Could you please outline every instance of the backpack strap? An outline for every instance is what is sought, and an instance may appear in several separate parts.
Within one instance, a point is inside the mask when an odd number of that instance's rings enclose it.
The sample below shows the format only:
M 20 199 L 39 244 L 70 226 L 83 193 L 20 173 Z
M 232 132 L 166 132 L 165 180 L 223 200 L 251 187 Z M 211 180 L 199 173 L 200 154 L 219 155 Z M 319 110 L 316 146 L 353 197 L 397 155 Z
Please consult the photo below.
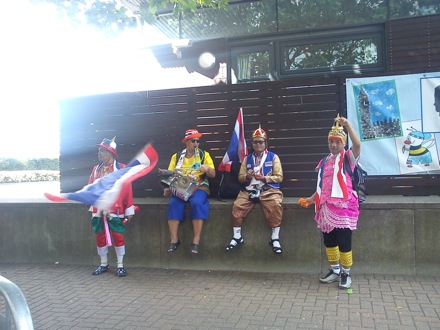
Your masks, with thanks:
M 344 167 L 346 171 L 353 180 L 353 172 L 349 163 L 349 162 L 348 158 L 346 154 L 344 154 Z

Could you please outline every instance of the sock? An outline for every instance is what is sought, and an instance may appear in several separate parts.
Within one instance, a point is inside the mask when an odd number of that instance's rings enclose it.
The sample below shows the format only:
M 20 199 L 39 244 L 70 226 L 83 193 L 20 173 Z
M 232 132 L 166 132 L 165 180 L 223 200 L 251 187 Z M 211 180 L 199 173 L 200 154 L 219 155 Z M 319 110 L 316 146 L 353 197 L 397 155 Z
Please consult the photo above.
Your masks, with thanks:
M 237 239 L 241 238 L 241 227 L 233 227 L 233 236 L 236 240 Z
M 279 235 L 280 227 L 274 227 L 276 228 L 272 228 L 272 233 L 271 238 L 272 240 L 276 240 L 279 239 Z M 279 248 L 281 247 L 279 242 L 277 241 L 276 241 L 272 243 L 273 247 L 277 247 Z
M 99 256 L 100 256 L 101 260 L 101 266 L 107 266 L 108 264 L 108 255 L 107 257 L 108 251 L 108 247 L 106 246 L 102 247 L 97 247 L 97 251 Z
M 350 272 L 351 268 L 348 268 L 342 267 L 342 272 L 348 275 L 350 275 Z
M 272 228 L 272 234 L 271 239 L 279 239 L 279 235 L 280 227 L 274 227 L 276 228 Z
M 341 272 L 340 267 L 340 265 L 338 264 L 334 264 L 336 265 L 331 265 L 331 267 L 332 269 L 335 274 L 340 275 L 340 270 Z
M 115 250 L 117 258 L 117 266 L 118 268 L 122 268 L 123 266 L 123 260 L 125 253 L 125 245 L 117 247 L 115 245 Z

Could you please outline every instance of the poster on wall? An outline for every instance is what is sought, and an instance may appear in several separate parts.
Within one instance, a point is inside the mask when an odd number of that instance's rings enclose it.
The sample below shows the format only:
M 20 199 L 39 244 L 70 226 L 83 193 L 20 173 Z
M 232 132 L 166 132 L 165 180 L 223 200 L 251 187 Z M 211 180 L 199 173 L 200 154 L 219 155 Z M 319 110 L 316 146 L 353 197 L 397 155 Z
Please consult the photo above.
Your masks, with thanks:
M 348 118 L 361 139 L 361 157 L 360 162 L 370 175 L 403 175 L 412 174 L 423 175 L 440 174 L 439 150 L 440 146 L 440 72 L 433 73 L 362 78 L 351 78 L 346 80 L 347 108 Z

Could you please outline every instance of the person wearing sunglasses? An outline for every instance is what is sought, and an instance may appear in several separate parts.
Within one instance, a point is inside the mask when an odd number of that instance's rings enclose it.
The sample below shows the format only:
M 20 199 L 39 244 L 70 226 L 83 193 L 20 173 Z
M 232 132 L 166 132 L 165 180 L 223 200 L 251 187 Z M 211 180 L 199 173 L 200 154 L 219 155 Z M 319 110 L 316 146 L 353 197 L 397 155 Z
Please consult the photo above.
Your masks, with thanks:
M 120 277 L 126 276 L 127 273 L 124 267 L 123 260 L 125 253 L 125 241 L 124 236 L 125 228 L 125 224 L 131 220 L 135 213 L 135 207 L 133 203 L 133 195 L 131 183 L 123 187 L 121 193 L 113 206 L 109 210 L 104 210 L 91 206 L 92 218 L 91 222 L 92 228 L 96 236 L 97 251 L 102 263 L 91 275 L 99 275 L 109 270 L 108 257 L 108 247 L 114 244 L 117 260 L 117 275 Z M 118 161 L 118 155 L 116 151 L 117 145 L 114 137 L 112 140 L 104 138 L 102 142 L 97 145 L 99 164 L 94 167 L 89 178 L 88 185 L 112 172 L 126 166 Z
M 190 215 L 193 225 L 194 236 L 191 245 L 191 254 L 198 255 L 200 251 L 200 238 L 204 221 L 208 220 L 209 216 L 210 205 L 208 200 L 209 192 L 209 182 L 208 178 L 214 178 L 216 175 L 215 167 L 209 152 L 199 148 L 202 134 L 197 129 L 187 129 L 182 142 L 186 147 L 180 152 L 173 154 L 169 163 L 168 170 L 173 172 L 177 171 L 185 176 L 197 177 L 199 183 L 198 187 L 187 200 L 182 199 L 181 196 L 172 194 L 172 190 L 168 188 L 164 188 L 164 196 L 170 196 L 170 200 L 168 205 L 167 216 L 171 242 L 167 252 L 174 253 L 181 243 L 178 237 L 178 230 L 180 222 L 185 220 L 185 204 L 189 203 L 191 207 Z
M 282 202 L 283 200 L 283 194 L 280 189 L 280 184 L 283 180 L 283 172 L 280 160 L 278 155 L 268 150 L 267 145 L 268 140 L 266 132 L 260 127 L 252 133 L 252 142 L 253 152 L 249 154 L 243 162 L 241 166 L 238 178 L 240 183 L 244 184 L 245 188 L 238 195 L 233 204 L 232 213 L 233 236 L 230 242 L 226 247 L 226 251 L 231 251 L 244 243 L 241 228 L 245 218 L 257 202 L 261 204 L 267 225 L 271 228 L 271 237 L 269 241 L 269 245 L 277 256 L 282 254 L 282 250 L 279 237 L 280 227 L 282 222 L 283 212 Z

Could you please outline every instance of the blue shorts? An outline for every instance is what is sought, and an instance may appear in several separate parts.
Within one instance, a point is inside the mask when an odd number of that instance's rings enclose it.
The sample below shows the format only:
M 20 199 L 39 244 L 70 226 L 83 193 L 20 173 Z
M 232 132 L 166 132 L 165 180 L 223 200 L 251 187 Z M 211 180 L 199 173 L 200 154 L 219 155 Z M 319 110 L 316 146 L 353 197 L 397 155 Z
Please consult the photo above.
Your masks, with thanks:
M 168 206 L 168 219 L 173 219 L 181 221 L 185 220 L 185 204 L 189 203 L 191 207 L 190 210 L 190 216 L 191 220 L 195 219 L 199 219 L 208 220 L 210 207 L 208 199 L 208 195 L 206 191 L 200 189 L 195 191 L 193 195 L 189 198 L 188 203 L 179 198 L 175 196 L 171 196 Z

